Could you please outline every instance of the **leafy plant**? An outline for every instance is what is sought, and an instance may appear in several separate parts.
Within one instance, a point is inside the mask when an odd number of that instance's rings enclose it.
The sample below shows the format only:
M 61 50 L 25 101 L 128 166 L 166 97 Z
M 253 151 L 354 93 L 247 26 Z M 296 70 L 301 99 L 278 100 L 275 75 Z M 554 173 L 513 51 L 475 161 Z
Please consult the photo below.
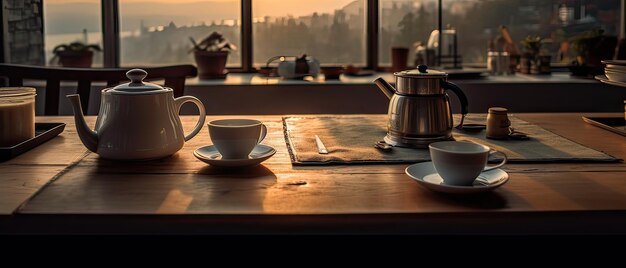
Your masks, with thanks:
M 588 56 L 595 47 L 604 39 L 604 34 L 603 36 L 604 31 L 600 29 L 594 29 L 596 30 L 587 31 L 579 34 L 569 39 L 572 46 L 572 48 L 578 56 Z
M 189 52 L 198 51 L 204 51 L 213 52 L 226 51 L 228 52 L 236 50 L 237 48 L 234 44 L 230 42 L 221 34 L 217 32 L 213 32 L 208 36 L 203 39 L 198 44 L 195 39 L 189 36 L 189 38 L 193 45 L 193 47 Z
M 600 68 L 602 67 L 601 60 L 604 59 L 612 59 L 614 54 L 617 43 L 617 36 L 612 36 L 604 35 L 604 31 L 600 29 L 593 30 L 581 33 L 569 39 L 572 48 L 576 54 L 578 64 L 594 66 Z
M 86 44 L 82 42 L 77 41 L 67 44 L 60 44 L 53 48 L 53 52 L 54 56 L 50 60 L 51 63 L 55 63 L 60 60 L 60 56 L 64 53 L 69 52 L 77 52 L 98 51 L 102 51 L 101 47 L 96 44 Z
M 524 51 L 534 57 L 538 56 L 539 55 L 541 51 L 543 38 L 539 36 L 530 36 L 530 35 L 521 41 L 521 42 L 524 48 Z
M 62 44 L 58 45 L 53 49 L 53 53 L 58 56 L 60 52 L 61 53 L 65 51 L 73 51 L 77 52 L 82 51 L 102 51 L 101 47 L 99 45 L 95 44 L 86 44 L 76 41 L 78 42 L 74 42 L 67 44 Z

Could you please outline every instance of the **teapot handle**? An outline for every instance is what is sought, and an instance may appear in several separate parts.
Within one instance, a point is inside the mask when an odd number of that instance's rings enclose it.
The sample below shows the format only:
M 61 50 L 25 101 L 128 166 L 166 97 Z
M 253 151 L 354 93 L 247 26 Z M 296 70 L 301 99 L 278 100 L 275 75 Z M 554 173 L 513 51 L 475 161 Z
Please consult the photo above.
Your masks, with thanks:
M 453 91 L 458 98 L 460 102 L 461 106 L 461 111 L 462 115 L 466 115 L 468 112 L 468 100 L 466 96 L 462 90 L 459 86 L 451 82 L 446 81 L 442 81 L 442 86 L 444 89 Z
M 177 110 L 179 114 L 181 108 L 184 103 L 191 102 L 195 104 L 198 108 L 200 113 L 198 122 L 197 123 L 192 131 L 183 138 L 187 141 L 197 135 L 204 125 L 206 117 L 206 114 L 204 106 L 200 100 L 195 97 L 191 96 L 182 96 L 174 99 L 176 107 L 176 111 Z

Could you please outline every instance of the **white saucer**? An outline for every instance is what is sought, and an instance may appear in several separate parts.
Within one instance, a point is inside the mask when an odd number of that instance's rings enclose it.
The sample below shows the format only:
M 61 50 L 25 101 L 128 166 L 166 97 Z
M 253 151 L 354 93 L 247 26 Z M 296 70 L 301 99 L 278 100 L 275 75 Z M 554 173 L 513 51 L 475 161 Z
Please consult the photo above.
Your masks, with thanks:
M 595 79 L 607 84 L 613 85 L 615 86 L 626 87 L 626 82 L 611 80 L 607 77 L 604 75 L 598 75 L 594 77 L 596 78 Z
M 216 148 L 212 145 L 206 146 L 196 149 L 193 153 L 195 157 L 204 162 L 214 166 L 227 167 L 241 167 L 252 166 L 257 165 L 266 160 L 275 154 L 276 150 L 270 146 L 260 144 L 255 146 L 255 147 L 247 159 L 222 159 L 221 155 Z
M 496 169 L 482 173 L 478 176 L 480 178 L 494 183 L 486 185 L 477 181 L 471 186 L 456 186 L 443 184 L 443 180 L 440 175 L 436 172 L 435 168 L 432 162 L 422 162 L 424 163 L 419 163 L 408 166 L 405 171 L 407 175 L 416 180 L 421 185 L 431 190 L 448 193 L 468 194 L 479 193 L 490 191 L 504 184 L 508 181 L 509 177 L 508 173 L 507 173 L 501 169 Z

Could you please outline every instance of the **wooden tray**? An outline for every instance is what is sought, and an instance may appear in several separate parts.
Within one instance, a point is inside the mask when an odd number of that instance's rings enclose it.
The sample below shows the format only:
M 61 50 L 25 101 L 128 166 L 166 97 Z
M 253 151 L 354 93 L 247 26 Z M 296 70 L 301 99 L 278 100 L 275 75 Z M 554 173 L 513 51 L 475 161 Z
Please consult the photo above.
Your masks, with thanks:
M 582 117 L 584 121 L 595 126 L 597 126 L 610 131 L 621 135 L 626 137 L 626 120 L 622 117 Z
M 9 147 L 0 147 L 0 161 L 5 161 L 21 154 L 51 139 L 63 132 L 65 125 L 64 123 L 35 123 L 35 137 L 13 146 Z

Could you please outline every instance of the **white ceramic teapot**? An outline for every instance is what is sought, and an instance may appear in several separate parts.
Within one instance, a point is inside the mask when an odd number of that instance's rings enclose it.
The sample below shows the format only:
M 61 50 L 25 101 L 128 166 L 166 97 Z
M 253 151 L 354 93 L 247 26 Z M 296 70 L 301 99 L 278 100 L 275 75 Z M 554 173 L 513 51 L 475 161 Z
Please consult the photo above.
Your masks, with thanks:
M 162 158 L 174 154 L 183 147 L 184 142 L 194 137 L 203 127 L 205 120 L 205 110 L 201 100 L 191 96 L 183 96 L 175 99 L 171 88 L 162 87 L 155 84 L 143 82 L 148 73 L 140 69 L 134 69 L 125 73 L 131 82 L 102 90 L 101 104 L 94 131 L 89 128 L 85 121 L 81 107 L 79 94 L 67 95 L 73 107 L 77 131 L 82 142 L 90 150 L 104 158 L 118 160 L 146 160 Z M 197 105 L 200 113 L 198 122 L 189 134 L 184 135 L 182 125 L 178 114 L 182 105 L 187 102 L 191 102 Z

